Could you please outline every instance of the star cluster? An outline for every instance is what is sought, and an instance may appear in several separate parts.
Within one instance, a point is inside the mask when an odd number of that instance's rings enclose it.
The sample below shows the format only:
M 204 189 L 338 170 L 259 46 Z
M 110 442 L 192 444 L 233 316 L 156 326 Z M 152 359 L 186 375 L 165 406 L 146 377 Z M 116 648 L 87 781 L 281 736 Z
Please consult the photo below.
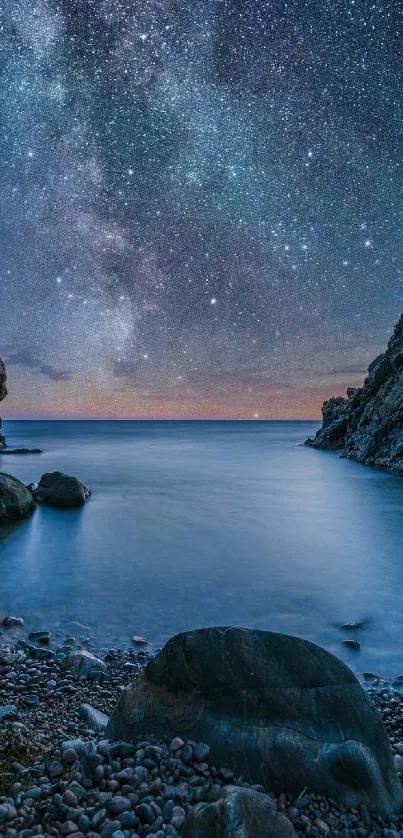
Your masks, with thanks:
M 367 365 L 382 348 L 403 307 L 402 239 L 402 12 L 393 0 L 193 0 L 4 0 L 0 12 L 0 154 L 0 261 L 1 353 L 10 374 L 8 412 L 15 415 L 127 417 L 249 418 L 317 416 L 323 398 L 362 381 Z

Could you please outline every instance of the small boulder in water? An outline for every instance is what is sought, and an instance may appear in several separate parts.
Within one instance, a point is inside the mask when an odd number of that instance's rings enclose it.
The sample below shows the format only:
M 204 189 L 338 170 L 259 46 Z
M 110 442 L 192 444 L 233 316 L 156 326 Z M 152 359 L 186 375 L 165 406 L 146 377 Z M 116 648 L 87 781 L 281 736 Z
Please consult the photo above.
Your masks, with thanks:
M 76 507 L 84 504 L 91 495 L 89 489 L 76 478 L 57 471 L 50 473 L 45 473 L 41 478 L 38 484 L 31 483 L 29 489 L 36 501 L 46 505 L 61 508 L 67 508 Z
M 1 626 L 4 628 L 11 628 L 20 627 L 24 625 L 24 621 L 22 617 L 6 616 L 2 621 Z
M 29 641 L 32 641 L 41 645 L 49 645 L 51 637 L 50 631 L 43 630 L 45 631 L 34 631 L 29 633 L 28 638 Z
M 365 627 L 365 623 L 362 621 L 354 621 L 350 622 L 346 622 L 338 626 L 342 630 L 350 631 L 363 630 Z
M 356 651 L 360 651 L 360 644 L 357 640 L 353 639 L 347 639 L 342 641 L 343 645 Z

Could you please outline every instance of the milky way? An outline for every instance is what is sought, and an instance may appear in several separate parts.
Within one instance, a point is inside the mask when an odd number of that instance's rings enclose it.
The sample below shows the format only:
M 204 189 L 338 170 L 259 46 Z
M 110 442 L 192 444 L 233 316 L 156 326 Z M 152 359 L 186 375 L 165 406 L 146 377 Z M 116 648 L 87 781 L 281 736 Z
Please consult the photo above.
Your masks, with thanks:
M 402 14 L 398 3 L 362 0 L 272 0 L 2 0 L 1 7 L 0 165 L 0 298 L 1 316 L 0 349 L 9 373 L 8 415 L 225 418 L 317 416 L 323 398 L 362 381 L 367 365 L 384 346 L 403 307 L 402 221 Z

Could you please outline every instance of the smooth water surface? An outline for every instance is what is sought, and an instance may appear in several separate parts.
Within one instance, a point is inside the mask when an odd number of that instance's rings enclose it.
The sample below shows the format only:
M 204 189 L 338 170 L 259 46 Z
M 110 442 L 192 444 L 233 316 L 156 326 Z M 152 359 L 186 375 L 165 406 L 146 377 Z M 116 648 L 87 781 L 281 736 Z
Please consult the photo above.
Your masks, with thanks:
M 403 478 L 340 459 L 337 454 L 310 450 L 299 443 L 318 426 L 305 422 L 22 422 L 5 422 L 8 444 L 43 448 L 42 456 L 3 456 L 0 468 L 26 482 L 37 481 L 45 471 L 60 470 L 76 476 L 92 489 L 92 500 L 81 509 L 64 511 L 39 507 L 28 521 L 0 529 L 0 612 L 24 617 L 29 628 L 43 627 L 65 635 L 75 620 L 89 627 L 99 646 L 128 644 L 133 633 L 146 635 L 153 645 L 161 645 L 175 632 L 201 626 L 233 624 L 297 634 L 320 643 L 346 660 L 358 673 L 369 669 L 387 677 L 403 673 L 403 549 Z M 340 640 L 355 635 L 342 633 L 336 626 L 342 621 L 368 619 L 368 628 L 356 635 L 363 646 L 359 653 L 344 648 Z

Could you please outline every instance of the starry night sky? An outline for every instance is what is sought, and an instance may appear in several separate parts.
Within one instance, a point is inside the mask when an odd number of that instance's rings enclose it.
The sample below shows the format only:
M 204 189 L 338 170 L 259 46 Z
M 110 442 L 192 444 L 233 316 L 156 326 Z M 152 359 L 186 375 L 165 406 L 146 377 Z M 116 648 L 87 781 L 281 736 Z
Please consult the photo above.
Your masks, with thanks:
M 323 398 L 363 382 L 366 366 L 384 347 L 403 306 L 402 222 L 402 169 L 403 12 L 396 0 L 191 0 L 2 0 L 0 52 L 0 253 L 0 351 L 8 370 L 9 396 L 2 409 L 5 416 L 161 418 L 317 418 Z

